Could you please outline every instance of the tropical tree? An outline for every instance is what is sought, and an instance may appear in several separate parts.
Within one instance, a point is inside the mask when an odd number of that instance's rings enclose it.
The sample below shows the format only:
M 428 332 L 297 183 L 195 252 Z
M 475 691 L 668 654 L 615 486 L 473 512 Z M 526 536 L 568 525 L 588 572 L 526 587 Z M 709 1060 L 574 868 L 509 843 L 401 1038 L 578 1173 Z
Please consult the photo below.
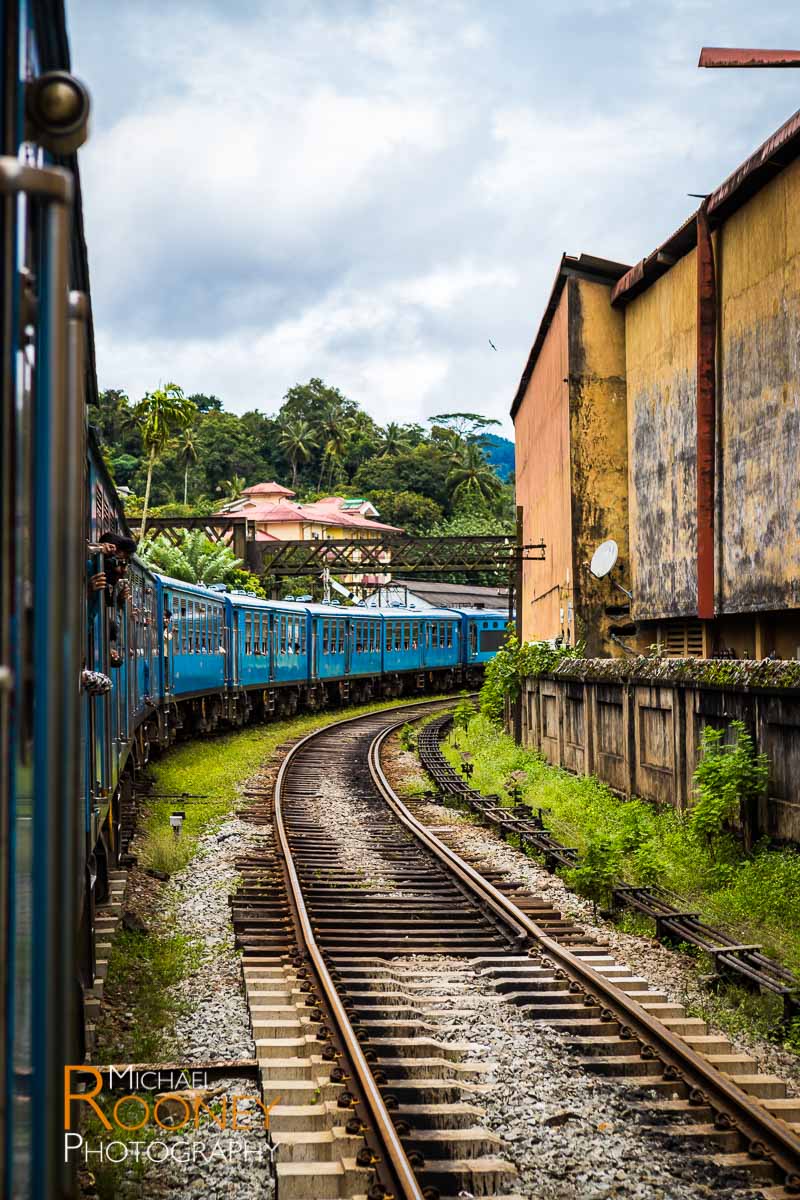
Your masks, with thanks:
M 192 464 L 197 461 L 198 456 L 192 428 L 188 426 L 182 431 L 182 437 L 179 449 L 179 455 L 183 462 L 184 468 L 184 481 L 183 502 L 184 506 L 188 504 L 188 478 L 189 470 Z
M 319 443 L 309 423 L 301 418 L 286 417 L 279 423 L 277 439 L 278 444 L 289 460 L 292 474 L 291 485 L 294 490 L 297 485 L 299 462 L 308 462 Z
M 337 405 L 329 405 L 320 416 L 317 428 L 317 435 L 322 446 L 322 456 L 318 484 L 321 489 L 326 467 L 328 468 L 329 485 L 333 483 L 335 469 L 340 466 L 345 456 L 354 427 L 354 419 Z
M 389 422 L 384 428 L 382 432 L 380 447 L 382 453 L 390 456 L 394 456 L 410 449 L 410 443 L 407 433 L 403 426 L 395 422 Z
M 226 578 L 243 566 L 242 559 L 237 558 L 229 546 L 210 541 L 202 530 L 176 531 L 176 542 L 163 534 L 150 535 L 140 544 L 138 554 L 147 565 L 176 579 L 203 585 L 226 582 Z
M 240 497 L 246 486 L 246 481 L 245 477 L 234 474 L 229 480 L 223 480 L 217 488 L 217 491 L 223 493 L 224 504 L 228 505 L 237 501 Z
M 162 455 L 175 435 L 188 427 L 196 415 L 196 405 L 185 396 L 181 388 L 176 383 L 168 383 L 145 396 L 135 407 L 134 416 L 139 428 L 148 464 L 142 519 L 139 536 L 140 540 L 144 538 L 154 463 Z
M 480 448 L 475 442 L 469 442 L 464 448 L 460 460 L 454 464 L 448 475 L 447 480 L 456 499 L 475 498 L 487 503 L 498 495 L 502 485 L 494 470 L 488 465 Z
M 461 438 L 467 441 L 477 440 L 479 442 L 487 429 L 494 426 L 500 426 L 501 422 L 497 419 L 487 418 L 480 414 L 472 412 L 453 412 L 438 414 L 430 418 L 431 423 L 453 431 Z

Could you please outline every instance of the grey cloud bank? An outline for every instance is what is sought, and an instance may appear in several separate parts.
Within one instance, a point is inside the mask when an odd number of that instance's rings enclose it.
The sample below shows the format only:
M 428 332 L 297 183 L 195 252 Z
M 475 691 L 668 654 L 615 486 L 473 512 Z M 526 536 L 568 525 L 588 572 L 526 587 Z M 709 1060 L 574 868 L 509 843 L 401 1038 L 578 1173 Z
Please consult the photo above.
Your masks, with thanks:
M 81 156 L 101 387 L 122 386 L 135 398 L 164 378 L 221 396 L 229 409 L 275 409 L 291 384 L 320 374 L 383 419 L 418 420 L 444 408 L 475 408 L 505 420 L 561 252 L 588 252 L 634 263 L 671 232 L 695 206 L 685 193 L 709 191 L 799 105 L 800 76 L 792 72 L 699 72 L 695 64 L 701 44 L 794 46 L 798 39 L 796 5 L 780 0 L 756 11 L 742 0 L 630 4 L 620 0 L 508 3 L 274 3 L 237 0 L 184 4 L 82 0 L 69 11 L 74 65 L 94 93 L 93 136 Z

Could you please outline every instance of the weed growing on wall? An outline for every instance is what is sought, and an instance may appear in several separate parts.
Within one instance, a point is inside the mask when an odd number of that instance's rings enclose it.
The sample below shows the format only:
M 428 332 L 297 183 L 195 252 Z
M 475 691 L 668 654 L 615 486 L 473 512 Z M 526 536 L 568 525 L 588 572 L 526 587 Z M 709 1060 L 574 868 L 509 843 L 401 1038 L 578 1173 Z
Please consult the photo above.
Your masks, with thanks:
M 616 861 L 618 880 L 637 885 L 660 884 L 684 895 L 708 923 L 728 927 L 743 943 L 761 943 L 766 954 L 776 957 L 800 974 L 800 854 L 790 849 L 775 851 L 759 845 L 748 856 L 730 835 L 715 839 L 711 845 L 691 832 L 690 819 L 669 806 L 659 807 L 638 799 L 622 800 L 594 777 L 577 776 L 548 764 L 537 752 L 519 746 L 482 713 L 471 721 L 467 737 L 474 772 L 470 783 L 484 794 L 496 794 L 511 804 L 510 782 L 525 803 L 542 812 L 547 826 L 562 843 L 575 847 L 584 861 L 593 843 L 606 842 L 608 856 Z M 756 763 L 755 773 L 744 769 L 736 778 L 757 786 L 763 777 L 763 763 Z M 461 766 L 461 750 L 444 742 L 442 751 L 457 770 Z M 598 888 L 598 902 L 603 903 L 602 886 Z M 749 755 L 746 741 L 739 754 Z
M 524 678 L 549 673 L 565 658 L 581 658 L 584 646 L 555 646 L 548 642 L 520 642 L 512 632 L 506 642 L 486 665 L 484 683 L 480 692 L 480 711 L 496 725 L 500 725 L 503 720 L 505 698 L 513 700 L 519 696 Z
M 725 743 L 726 732 L 707 725 L 702 734 L 700 760 L 694 773 L 695 801 L 689 814 L 689 829 L 692 837 L 705 848 L 712 857 L 718 857 L 723 844 L 729 837 L 728 826 L 747 804 L 763 794 L 767 786 L 768 762 L 766 755 L 756 753 L 754 743 L 743 722 L 734 720 L 729 727 L 734 737 L 733 742 Z

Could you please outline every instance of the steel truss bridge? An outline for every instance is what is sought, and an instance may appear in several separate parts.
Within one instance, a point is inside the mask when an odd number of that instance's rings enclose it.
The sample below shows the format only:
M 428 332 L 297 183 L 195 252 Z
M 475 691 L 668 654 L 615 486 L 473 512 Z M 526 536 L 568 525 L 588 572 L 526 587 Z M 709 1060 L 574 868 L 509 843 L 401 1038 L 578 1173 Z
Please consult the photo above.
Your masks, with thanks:
M 229 545 L 255 574 L 280 578 L 320 575 L 325 569 L 335 575 L 438 574 L 493 572 L 506 578 L 520 570 L 522 561 L 544 560 L 546 548 L 544 542 L 522 545 L 512 536 L 423 536 L 389 535 L 369 539 L 256 541 L 254 524 L 243 517 L 161 517 L 150 520 L 148 526 L 175 541 L 180 530 L 199 529 L 212 541 Z

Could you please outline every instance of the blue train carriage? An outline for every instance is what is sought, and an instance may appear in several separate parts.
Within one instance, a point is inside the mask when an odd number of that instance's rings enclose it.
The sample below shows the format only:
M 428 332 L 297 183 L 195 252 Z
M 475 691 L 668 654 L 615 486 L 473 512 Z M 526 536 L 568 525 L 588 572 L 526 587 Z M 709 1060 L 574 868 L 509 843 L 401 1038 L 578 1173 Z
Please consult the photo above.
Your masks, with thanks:
M 381 692 L 382 646 L 382 626 L 380 617 L 376 610 L 335 604 L 311 604 L 306 605 L 309 615 L 311 635 L 309 653 L 310 685 L 308 698 L 311 707 L 323 707 L 329 703 L 346 702 L 365 703 Z
M 382 669 L 386 676 L 385 693 L 390 696 L 399 695 L 415 690 L 423 690 L 429 683 L 447 687 L 455 684 L 459 667 L 459 642 L 458 619 L 452 611 L 443 609 L 424 610 L 396 607 L 380 609 L 383 631 L 382 636 L 383 654 Z
M 306 606 L 290 602 L 265 601 L 245 594 L 232 593 L 225 596 L 226 617 L 231 643 L 229 685 L 232 722 L 240 724 L 252 716 L 263 718 L 273 713 L 282 716 L 294 714 L 307 695 L 309 683 L 310 614 Z
M 227 689 L 229 648 L 228 643 L 225 596 L 221 592 L 154 573 L 157 605 L 157 625 L 160 647 L 158 675 L 163 706 L 161 714 L 161 744 L 167 744 L 175 740 L 179 732 L 188 735 L 211 732 L 229 718 Z
M 85 654 L 86 403 L 96 388 L 91 369 L 91 332 L 74 152 L 85 136 L 89 98 L 70 75 L 63 6 L 55 0 L 6 0 L 0 24 L 0 193 L 3 199 L 0 377 L 0 828 L 3 832 L 0 864 L 0 1194 L 37 1200 L 70 1194 L 70 1169 L 63 1161 L 63 1109 L 54 1080 L 61 1066 L 80 1055 L 75 948 L 85 843 L 84 834 L 81 672 Z
M 452 610 L 460 616 L 462 651 L 461 662 L 468 676 L 468 681 L 476 680 L 480 677 L 485 663 L 492 659 L 508 637 L 509 616 L 505 609 L 493 609 L 464 608 Z

